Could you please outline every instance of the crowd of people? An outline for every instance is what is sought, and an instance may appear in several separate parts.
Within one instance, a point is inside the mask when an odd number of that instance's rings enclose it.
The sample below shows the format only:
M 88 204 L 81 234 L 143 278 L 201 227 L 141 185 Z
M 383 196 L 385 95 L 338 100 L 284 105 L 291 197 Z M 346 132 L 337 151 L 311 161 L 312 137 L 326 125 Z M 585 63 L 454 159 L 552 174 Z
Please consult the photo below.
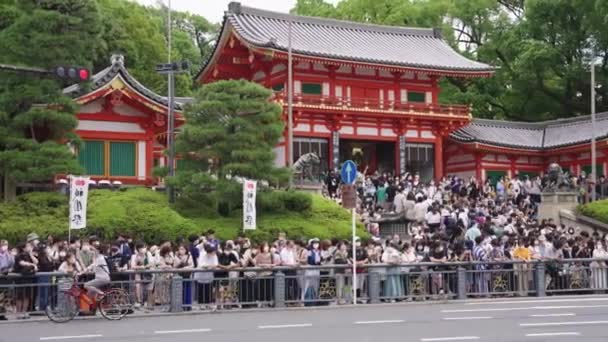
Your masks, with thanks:
M 185 309 L 272 305 L 274 296 L 274 276 L 279 265 L 285 277 L 287 302 L 296 304 L 328 302 L 341 304 L 353 301 L 349 289 L 352 283 L 350 267 L 356 263 L 357 293 L 364 301 L 368 290 L 368 275 L 372 269 L 381 276 L 381 297 L 388 301 L 410 299 L 414 295 L 455 294 L 455 275 L 448 262 L 480 261 L 466 269 L 472 271 L 467 277 L 467 293 L 483 296 L 496 291 L 491 288 L 494 277 L 510 270 L 504 291 L 526 295 L 533 285 L 530 264 L 492 264 L 512 260 L 530 261 L 537 260 L 555 261 L 547 266 L 547 287 L 560 288 L 575 269 L 562 261 L 575 258 L 608 258 L 608 237 L 561 225 L 538 217 L 541 187 L 540 179 L 501 178 L 494 186 L 490 181 L 480 183 L 474 177 L 466 181 L 457 177 L 447 177 L 437 182 L 423 183 L 418 175 L 395 177 L 385 174 L 367 177 L 358 183 L 359 198 L 358 213 L 370 233 L 371 239 L 355 239 L 356 254 L 353 259 L 351 242 L 343 240 L 295 239 L 282 233 L 272 242 L 251 241 L 244 235 L 228 241 L 219 241 L 212 230 L 175 241 L 137 241 L 125 234 L 112 241 L 102 241 L 94 235 L 86 238 L 73 237 L 68 241 L 49 236 L 42 239 L 35 233 L 29 234 L 23 243 L 11 247 L 6 240 L 0 240 L 0 295 L 14 290 L 14 303 L 0 304 L 0 308 L 14 306 L 20 318 L 28 318 L 27 312 L 45 309 L 49 295 L 48 287 L 33 284 L 49 284 L 57 279 L 45 273 L 83 274 L 84 287 L 93 295 L 112 282 L 127 284 L 134 295 L 137 307 L 146 310 L 170 303 L 172 279 L 179 275 L 183 279 L 182 300 Z M 598 261 L 578 265 L 591 271 L 581 276 L 587 288 L 606 289 L 608 282 L 606 262 Z M 378 225 L 387 217 L 405 223 L 409 233 L 402 235 L 382 236 Z M 328 194 L 339 202 L 339 190 L 328 181 Z M 420 262 L 439 263 L 443 266 L 418 266 Z M 312 269 L 299 266 L 333 266 L 326 268 Z M 421 276 L 421 272 L 434 272 L 428 279 Z M 18 273 L 21 277 L 1 277 L 9 273 Z M 423 289 L 412 285 L 423 280 Z M 151 270 L 168 272 L 122 272 Z

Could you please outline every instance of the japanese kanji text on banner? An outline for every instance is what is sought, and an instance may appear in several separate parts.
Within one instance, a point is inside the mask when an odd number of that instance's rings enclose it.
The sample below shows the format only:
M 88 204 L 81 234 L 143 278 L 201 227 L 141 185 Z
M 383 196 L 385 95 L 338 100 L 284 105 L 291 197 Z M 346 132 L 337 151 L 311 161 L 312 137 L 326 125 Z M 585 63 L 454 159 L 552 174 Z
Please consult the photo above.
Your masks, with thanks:
M 249 180 L 245 180 L 243 184 L 243 230 L 256 230 L 256 195 L 257 181 Z
M 70 229 L 81 229 L 86 228 L 87 199 L 88 193 L 89 177 L 79 176 L 72 176 L 70 183 L 70 197 L 69 218 L 70 222 L 69 225 Z

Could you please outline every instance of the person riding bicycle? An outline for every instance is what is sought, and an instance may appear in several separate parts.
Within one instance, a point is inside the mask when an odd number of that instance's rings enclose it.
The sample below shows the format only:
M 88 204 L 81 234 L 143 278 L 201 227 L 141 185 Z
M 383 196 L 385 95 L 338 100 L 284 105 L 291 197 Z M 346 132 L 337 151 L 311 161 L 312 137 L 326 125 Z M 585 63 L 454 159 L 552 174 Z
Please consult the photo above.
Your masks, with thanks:
M 95 236 L 91 236 L 89 239 L 89 243 L 94 253 L 94 262 L 85 270 L 94 273 L 94 279 L 85 283 L 84 286 L 91 298 L 95 298 L 96 294 L 98 296 L 103 295 L 103 291 L 99 289 L 111 283 L 110 275 L 110 271 L 105 257 L 103 248 L 100 248 L 100 244 L 99 239 Z

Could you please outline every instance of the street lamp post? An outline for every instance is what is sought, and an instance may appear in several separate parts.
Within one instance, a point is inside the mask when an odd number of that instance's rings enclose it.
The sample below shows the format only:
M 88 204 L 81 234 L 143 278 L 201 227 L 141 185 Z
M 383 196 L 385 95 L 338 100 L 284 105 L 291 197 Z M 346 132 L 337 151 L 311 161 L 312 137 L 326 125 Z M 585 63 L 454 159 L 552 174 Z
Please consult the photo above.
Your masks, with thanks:
M 595 59 L 594 61 L 595 54 L 593 49 L 592 55 L 591 70 L 591 131 L 591 180 L 592 184 L 591 193 L 591 200 L 594 201 L 596 200 L 596 187 L 595 185 L 597 180 L 596 169 L 596 137 L 595 130 L 596 98 L 595 70 Z
M 288 149 L 288 167 L 291 169 L 293 165 L 294 154 L 293 151 L 294 146 L 293 141 L 293 76 L 292 53 L 292 22 L 290 18 L 288 21 L 288 78 L 287 93 L 288 99 L 288 118 L 287 129 L 288 129 L 287 144 L 286 145 Z M 290 177 L 290 188 L 293 184 L 293 177 Z

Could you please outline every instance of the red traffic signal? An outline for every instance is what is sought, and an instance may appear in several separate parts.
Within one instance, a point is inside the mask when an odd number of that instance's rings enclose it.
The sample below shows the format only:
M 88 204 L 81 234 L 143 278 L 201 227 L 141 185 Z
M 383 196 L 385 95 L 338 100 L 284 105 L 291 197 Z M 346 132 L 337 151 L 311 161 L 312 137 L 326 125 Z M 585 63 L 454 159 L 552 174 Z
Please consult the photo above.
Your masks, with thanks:
M 90 73 L 88 69 L 80 67 L 72 66 L 59 66 L 51 70 L 54 76 L 60 79 L 82 82 L 88 81 L 90 77 Z

